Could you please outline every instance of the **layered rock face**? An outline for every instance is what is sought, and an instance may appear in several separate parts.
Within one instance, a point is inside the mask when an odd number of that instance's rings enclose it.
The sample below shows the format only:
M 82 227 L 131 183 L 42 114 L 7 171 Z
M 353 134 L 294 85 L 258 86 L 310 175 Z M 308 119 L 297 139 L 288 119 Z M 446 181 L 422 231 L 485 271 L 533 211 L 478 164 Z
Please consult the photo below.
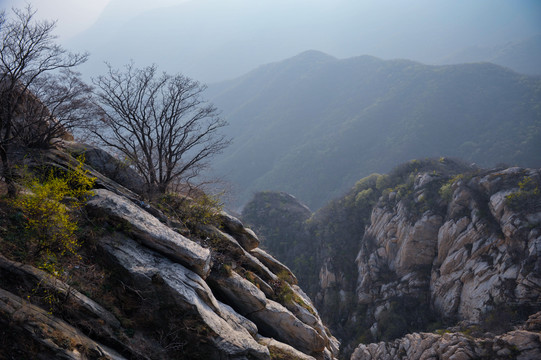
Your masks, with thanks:
M 417 333 L 409 334 L 404 337 L 388 343 L 383 342 L 359 346 L 352 355 L 351 360 L 362 360 L 379 359 L 384 360 L 407 359 L 491 359 L 495 360 L 516 359 L 541 359 L 541 331 L 540 313 L 536 313 L 529 318 L 525 325 L 501 335 L 488 334 L 476 337 L 460 332 L 446 332 L 442 334 L 428 333 Z
M 187 231 L 179 220 L 138 199 L 137 195 L 92 168 L 92 157 L 88 157 L 88 168 L 97 178 L 97 188 L 86 204 L 86 213 L 91 224 L 101 230 L 88 251 L 97 263 L 84 268 L 100 269 L 101 298 L 83 295 L 73 286 L 32 267 L 1 258 L 0 325 L 16 334 L 32 334 L 27 351 L 15 345 L 10 354 L 34 354 L 39 347 L 44 358 L 157 359 L 177 358 L 196 359 L 259 359 L 282 358 L 315 359 L 336 359 L 339 343 L 325 327 L 310 300 L 296 284 L 296 278 L 287 267 L 259 248 L 257 236 L 237 219 L 223 212 L 212 215 L 215 222 L 198 224 L 195 230 Z M 62 308 L 51 311 L 46 322 L 41 320 L 48 311 L 36 305 L 26 305 L 22 296 L 33 288 L 46 286 L 48 292 L 64 298 L 66 304 L 74 304 L 68 317 Z M 69 154 L 54 151 L 40 157 L 53 166 L 69 167 Z
M 359 269 L 357 291 L 358 303 L 367 305 L 373 320 L 370 331 L 376 339 L 390 326 L 396 326 L 396 320 L 407 318 L 407 313 L 397 317 L 397 311 L 416 309 L 424 314 L 425 320 L 419 327 L 427 326 L 431 319 L 444 323 L 453 323 L 460 320 L 478 323 L 495 314 L 507 312 L 524 316 L 541 307 L 541 198 L 539 194 L 541 175 L 539 170 L 511 168 L 500 171 L 492 171 L 456 177 L 446 182 L 435 174 L 418 174 L 411 188 L 401 193 L 392 190 L 385 192 L 372 212 L 371 224 L 367 229 L 356 261 Z M 420 355 L 429 348 L 435 353 L 429 356 L 443 356 L 432 349 L 442 349 L 452 343 L 462 342 L 467 355 L 440 357 L 468 359 L 484 356 L 475 341 L 466 341 L 460 334 L 439 336 L 434 334 L 409 335 L 393 343 L 360 346 L 356 351 L 355 359 L 392 359 L 400 353 L 404 358 L 425 358 Z M 515 337 L 530 339 L 539 352 L 539 334 L 529 335 L 512 332 L 491 340 L 494 344 L 503 342 L 514 345 Z M 420 351 L 419 346 L 425 349 L 414 356 L 411 351 Z M 394 320 L 388 316 L 394 312 Z M 497 353 L 496 344 L 493 349 Z
M 535 189 L 531 195 L 516 186 L 527 180 L 532 188 L 539 189 L 540 175 L 539 170 L 527 170 L 512 168 L 504 171 L 475 178 L 468 182 L 462 181 L 458 183 L 448 210 L 448 215 L 438 234 L 437 258 L 434 262 L 431 281 L 431 293 L 435 309 L 444 316 L 478 321 L 483 312 L 499 304 L 528 305 L 541 305 L 541 205 Z M 513 201 L 518 203 L 513 207 Z M 529 204 L 532 199 L 535 203 Z

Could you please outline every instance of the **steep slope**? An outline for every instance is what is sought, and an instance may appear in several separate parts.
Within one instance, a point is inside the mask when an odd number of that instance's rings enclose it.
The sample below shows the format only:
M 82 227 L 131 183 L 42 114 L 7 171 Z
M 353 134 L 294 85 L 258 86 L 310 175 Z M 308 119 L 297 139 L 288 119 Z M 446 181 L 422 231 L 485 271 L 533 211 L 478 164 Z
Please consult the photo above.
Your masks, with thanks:
M 413 213 L 411 207 L 434 198 L 430 193 L 431 184 L 438 183 L 438 175 L 420 174 L 412 185 L 409 206 L 407 198 L 394 191 L 384 194 L 373 211 L 370 227 L 366 230 L 357 260 L 359 272 L 357 291 L 358 302 L 372 307 L 374 322 L 370 330 L 373 336 L 379 338 L 392 328 L 399 336 L 399 326 L 407 326 L 407 316 L 403 311 L 410 306 L 427 309 L 443 323 L 452 323 L 459 320 L 477 324 L 475 336 L 481 339 L 457 347 L 461 340 L 435 337 L 433 343 L 440 341 L 442 349 L 454 342 L 454 346 L 441 358 L 450 358 L 453 353 L 462 348 L 465 359 L 487 356 L 493 358 L 537 358 L 541 353 L 541 345 L 537 328 L 532 332 L 510 332 L 499 339 L 493 335 L 512 330 L 515 325 L 540 308 L 541 256 L 540 249 L 541 213 L 541 171 L 531 169 L 511 168 L 503 170 L 489 171 L 457 177 L 442 185 L 438 184 L 439 194 L 446 205 L 442 213 L 432 207 L 423 212 Z M 423 353 L 421 341 L 413 340 L 419 355 Z M 353 358 L 393 358 L 383 354 L 375 356 Z
M 486 170 L 471 168 L 455 161 L 443 158 L 439 160 L 413 161 L 399 166 L 388 175 L 374 175 L 362 180 L 344 197 L 334 201 L 314 214 L 296 233 L 305 235 L 293 240 L 304 245 L 306 253 L 274 254 L 296 270 L 301 285 L 309 290 L 324 318 L 342 342 L 342 358 L 351 353 L 358 342 L 389 341 L 415 331 L 433 331 L 439 329 L 437 334 L 415 334 L 394 342 L 358 347 L 356 359 L 391 359 L 407 352 L 409 358 L 418 358 L 423 354 L 435 353 L 436 345 L 448 352 L 447 358 L 463 345 L 472 354 L 486 354 L 494 358 L 514 349 L 510 354 L 526 356 L 531 349 L 537 354 L 541 349 L 537 327 L 532 334 L 510 332 L 499 340 L 493 335 L 512 331 L 513 327 L 541 308 L 540 277 L 541 252 L 539 254 L 541 225 L 541 170 L 517 168 Z M 286 236 L 267 235 L 264 216 L 254 217 L 252 206 L 246 206 L 250 213 L 244 215 L 262 232 L 262 247 Z M 312 259 L 309 267 L 318 277 L 303 272 L 292 259 Z M 470 342 L 462 342 L 461 332 L 470 337 Z M 268 205 L 266 212 L 277 211 Z M 441 337 L 444 332 L 455 334 Z M 287 224 L 287 211 L 283 217 Z
M 315 51 L 308 51 L 288 60 L 263 66 L 238 79 L 209 87 L 209 94 L 230 125 L 228 130 L 236 142 L 214 163 L 218 174 L 229 179 L 238 192 L 237 206 L 244 204 L 252 193 L 259 190 L 276 190 L 291 193 L 312 208 L 317 209 L 330 199 L 341 196 L 355 180 L 374 172 L 386 172 L 399 163 L 415 158 L 442 156 L 458 157 L 487 167 L 502 163 L 524 166 L 541 166 L 537 153 L 541 152 L 541 80 L 536 77 L 527 77 L 488 63 L 441 66 L 428 66 L 405 60 L 385 61 L 367 56 L 339 60 Z
M 237 219 L 212 207 L 206 207 L 186 196 L 172 194 L 148 203 L 128 188 L 137 189 L 141 180 L 102 150 L 66 141 L 64 149 L 41 150 L 21 149 L 17 162 L 27 171 L 48 179 L 73 170 L 78 161 L 72 156 L 86 154 L 85 170 L 96 179 L 95 186 L 82 214 L 75 208 L 69 210 L 80 217 L 77 243 L 83 243 L 78 252 L 70 257 L 55 249 L 48 250 L 45 264 L 38 261 L 39 251 L 31 251 L 32 234 L 27 231 L 27 214 L 6 199 L 0 202 L 1 227 L 0 249 L 0 358 L 85 359 L 334 359 L 340 345 L 323 324 L 312 302 L 297 285 L 296 278 L 287 267 L 259 248 L 257 236 Z M 61 199 L 69 208 L 71 199 Z M 44 266 L 53 260 L 56 267 Z M 58 221 L 52 214 L 51 222 Z

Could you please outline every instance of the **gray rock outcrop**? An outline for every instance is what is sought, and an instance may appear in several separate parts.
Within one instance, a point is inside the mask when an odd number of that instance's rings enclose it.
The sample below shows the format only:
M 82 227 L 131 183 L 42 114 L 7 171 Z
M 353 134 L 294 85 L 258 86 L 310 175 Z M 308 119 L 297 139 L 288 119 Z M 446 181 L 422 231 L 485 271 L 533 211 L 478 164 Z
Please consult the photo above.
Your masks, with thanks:
M 398 310 L 400 304 L 410 303 L 409 308 L 424 308 L 426 313 L 451 323 L 463 320 L 478 323 L 483 321 L 489 316 L 502 310 L 517 313 L 539 308 L 541 304 L 541 203 L 525 199 L 536 198 L 541 180 L 540 170 L 512 168 L 503 171 L 491 171 L 459 177 L 448 183 L 442 183 L 437 176 L 418 175 L 408 202 L 393 192 L 384 194 L 372 211 L 371 225 L 366 229 L 361 249 L 357 257 L 358 272 L 357 301 L 367 306 L 374 319 L 370 330 L 376 339 L 385 331 L 384 327 L 394 326 L 407 316 Z M 487 349 L 460 333 L 440 336 L 433 334 L 413 334 L 392 343 L 361 345 L 356 351 L 354 359 L 429 358 L 469 359 L 483 356 L 487 351 L 502 360 L 507 350 L 497 348 L 503 342 L 508 349 L 517 348 L 522 359 L 539 352 L 539 333 L 526 333 L 517 330 L 488 340 Z M 445 184 L 450 191 L 450 196 L 446 203 L 436 191 Z M 437 205 L 419 211 L 430 198 Z
M 180 298 L 183 308 L 195 307 L 199 319 L 214 334 L 211 338 L 219 352 L 231 357 L 248 356 L 264 359 L 269 357 L 268 349 L 255 341 L 253 332 L 272 336 L 309 355 L 323 359 L 325 352 L 332 354 L 326 347 L 331 341 L 328 334 L 320 330 L 323 326 L 314 308 L 312 311 L 315 315 L 308 322 L 306 316 L 299 318 L 285 307 L 269 298 L 258 288 L 270 289 L 270 296 L 274 295 L 272 283 L 278 280 L 277 276 L 255 257 L 245 250 L 246 242 L 241 247 L 239 239 L 244 239 L 252 232 L 240 228 L 241 224 L 232 217 L 220 213 L 220 220 L 230 225 L 224 226 L 229 235 L 211 226 L 200 227 L 199 231 L 220 243 L 219 247 L 239 260 L 259 281 L 258 287 L 237 273 L 241 268 L 224 275 L 221 271 L 210 273 L 211 252 L 206 248 L 182 236 L 136 205 L 116 194 L 99 188 L 87 203 L 87 209 L 98 218 L 103 212 L 110 219 L 126 224 L 125 234 L 137 240 L 141 245 L 128 238 L 102 239 L 105 250 L 116 259 L 116 263 L 128 271 L 133 283 L 147 288 L 157 277 L 172 289 L 173 293 Z M 256 250 L 257 255 L 274 269 L 288 269 L 261 250 Z M 224 311 L 214 295 L 214 291 L 218 293 L 224 302 L 240 314 L 232 315 L 231 311 Z M 205 280 L 209 273 L 210 288 Z M 254 242 L 248 246 L 254 252 Z M 289 278 L 294 279 L 293 275 L 288 272 Z
M 254 232 L 250 229 L 245 227 L 240 220 L 223 211 L 220 211 L 219 215 L 222 225 L 226 231 L 231 234 L 235 234 L 238 242 L 247 250 L 253 250 L 259 246 L 259 240 Z
M 366 345 L 362 344 L 357 347 L 350 360 L 368 360 L 377 359 L 384 360 L 407 359 L 430 359 L 453 360 L 458 359 L 462 360 L 485 359 L 504 360 L 509 359 L 528 360 L 541 358 L 541 332 L 526 328 L 533 326 L 532 321 L 528 321 L 526 325 L 501 335 L 485 334 L 475 337 L 463 332 L 446 332 L 442 334 L 428 333 L 413 333 L 391 342 L 380 342 Z M 539 317 L 540 313 L 535 313 L 533 317 Z M 534 322 L 539 326 L 539 318 Z
M 128 231 L 148 247 L 176 260 L 193 270 L 201 276 L 206 277 L 210 270 L 210 251 L 204 248 L 171 229 L 156 218 L 129 200 L 123 197 L 104 189 L 95 189 L 93 197 L 86 203 L 89 210 L 97 214 L 102 213 L 124 223 L 129 229 Z
M 102 149 L 86 144 L 77 143 L 77 142 L 64 141 L 62 144 L 66 151 L 76 156 L 83 156 L 86 164 L 87 164 L 105 177 L 138 194 L 144 193 L 145 189 L 144 180 L 134 169 L 130 168 L 127 164 L 123 163 Z
M 154 287 L 153 283 L 158 282 L 160 289 L 166 287 L 175 304 L 184 310 L 194 308 L 201 323 L 209 327 L 212 334 L 209 338 L 219 352 L 230 358 L 240 358 L 269 359 L 269 350 L 265 346 L 258 344 L 248 330 L 255 327 L 239 315 L 233 316 L 230 310 L 218 302 L 203 278 L 194 272 L 138 244 L 133 240 L 123 237 L 108 240 L 103 238 L 104 247 L 108 253 L 114 257 L 120 266 L 128 271 L 129 276 L 140 291 L 148 291 Z

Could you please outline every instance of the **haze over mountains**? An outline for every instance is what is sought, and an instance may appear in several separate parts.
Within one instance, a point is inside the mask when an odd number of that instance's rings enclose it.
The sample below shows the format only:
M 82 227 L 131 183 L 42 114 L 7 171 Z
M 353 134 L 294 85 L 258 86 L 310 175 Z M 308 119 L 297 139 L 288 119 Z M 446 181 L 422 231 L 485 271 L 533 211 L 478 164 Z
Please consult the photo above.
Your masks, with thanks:
M 419 0 L 414 2 L 341 0 L 257 1 L 239 0 L 229 1 L 207 0 L 184 1 L 174 5 L 144 9 L 125 0 L 112 0 L 95 25 L 69 42 L 68 48 L 91 51 L 91 60 L 80 69 L 89 77 L 105 71 L 104 60 L 119 66 L 133 59 L 138 67 L 156 63 L 162 70 L 172 73 L 180 72 L 211 85 L 207 94 L 231 125 L 227 130 L 235 142 L 216 163 L 216 173 L 229 179 L 237 189 L 235 207 L 246 203 L 253 191 L 268 189 L 290 191 L 314 209 L 340 194 L 360 178 L 374 171 L 386 172 L 400 162 L 430 156 L 457 156 L 489 166 L 501 162 L 528 166 L 532 151 L 539 149 L 539 113 L 533 104 L 538 98 L 537 82 L 497 66 L 485 64 L 457 66 L 453 64 L 490 61 L 523 74 L 541 74 L 541 5 L 534 1 L 496 1 L 456 2 Z M 430 67 L 412 61 L 429 64 L 452 64 L 447 67 Z M 240 170 L 227 177 L 232 166 Z M 215 82 L 225 79 L 237 79 L 222 83 Z
M 503 162 L 530 165 L 525 159 L 536 146 L 537 126 L 530 123 L 535 117 L 530 93 L 535 86 L 509 71 L 486 64 L 435 68 L 404 60 L 384 61 L 379 59 L 407 59 L 428 64 L 452 64 L 490 61 L 523 74 L 541 74 L 541 3 L 529 0 L 513 2 L 485 0 L 470 2 L 420 0 L 404 2 L 389 1 L 319 0 L 274 1 L 222 0 L 160 1 L 153 3 L 123 0 L 111 0 L 94 25 L 65 44 L 71 50 L 88 50 L 91 54 L 90 61 L 79 69 L 89 78 L 105 72 L 104 60 L 118 66 L 133 60 L 138 67 L 154 63 L 169 73 L 181 72 L 198 80 L 213 84 L 207 94 L 223 112 L 231 126 L 228 130 L 236 142 L 217 164 L 217 173 L 225 175 L 232 162 L 241 167 L 232 183 L 243 190 L 237 204 L 245 203 L 251 191 L 268 188 L 291 191 L 311 206 L 317 207 L 347 188 L 359 178 L 373 171 L 386 171 L 396 164 L 414 157 L 439 156 L 459 156 L 488 165 Z M 255 68 L 252 73 L 226 83 L 214 82 L 240 76 Z M 533 127 L 533 132 L 519 125 L 517 121 Z M 302 53 L 309 48 L 319 51 Z M 258 68 L 273 61 L 281 62 Z M 309 177 L 310 183 L 299 180 Z M 504 146 L 493 145 L 508 141 Z M 282 61 L 293 56 L 295 60 Z
M 399 163 L 415 158 L 438 157 L 458 157 L 483 166 L 493 166 L 499 163 L 537 167 L 541 166 L 541 89 L 541 78 L 522 75 L 505 68 L 488 63 L 440 66 L 430 66 L 406 60 L 385 61 L 371 56 L 363 56 L 340 60 L 317 51 L 308 51 L 292 58 L 263 66 L 238 79 L 214 85 L 209 88 L 209 94 L 230 124 L 227 130 L 235 142 L 216 161 L 214 166 L 218 174 L 226 176 L 237 187 L 237 206 L 247 201 L 253 192 L 263 190 L 278 190 L 292 193 L 315 210 L 329 200 L 340 195 L 360 178 L 375 172 L 386 172 Z
M 442 61 L 443 64 L 471 63 L 472 62 L 489 62 L 508 67 L 518 72 L 526 74 L 536 75 L 540 75 L 541 53 L 541 35 L 537 35 L 522 41 L 512 42 L 491 47 L 487 47 L 477 46 L 464 49 L 450 56 Z
M 260 65 L 294 56 L 309 49 L 316 49 L 340 58 L 345 58 L 367 54 L 385 59 L 402 58 L 438 65 L 451 58 L 458 63 L 468 58 L 456 55 L 472 47 L 501 47 L 509 43 L 519 43 L 541 33 L 541 4 L 531 0 L 516 1 L 484 0 L 469 2 L 420 0 L 412 1 L 302 0 L 259 0 L 195 0 L 172 3 L 162 0 L 156 3 L 122 0 L 111 0 L 94 26 L 66 43 L 67 49 L 88 50 L 91 54 L 90 60 L 81 70 L 89 76 L 104 72 L 103 60 L 118 65 L 124 64 L 132 59 L 141 67 L 155 62 L 164 70 L 174 73 L 179 72 L 207 83 L 230 79 L 241 75 Z M 482 56 L 473 61 L 487 61 L 495 58 Z M 538 53 L 533 63 L 541 64 L 541 59 Z M 537 65 L 535 72 L 541 74 L 541 65 Z
M 109 60 L 115 69 L 133 58 L 137 69 L 156 62 L 160 69 L 212 82 L 206 95 L 231 125 L 223 129 L 213 107 L 199 106 L 199 87 L 186 78 L 164 76 L 154 82 L 154 70 L 118 72 L 94 80 L 103 109 L 89 109 L 94 102 L 76 77 L 33 77 L 41 71 L 72 65 L 56 61 L 61 49 L 48 43 L 48 27 L 22 25 L 1 22 L 0 72 L 4 71 L 0 118 L 3 172 L 0 202 L 0 359 L 248 359 L 363 360 L 426 359 L 541 359 L 541 41 L 539 0 L 378 0 L 177 0 L 158 0 L 144 4 L 139 0 L 104 0 L 110 4 L 92 29 L 71 41 L 70 50 L 89 50 L 94 54 L 82 70 L 87 78 L 104 72 L 103 60 Z M 219 197 L 209 196 L 202 185 L 188 193 L 185 173 L 203 168 L 205 159 L 221 149 L 222 137 L 212 138 L 217 127 L 234 143 L 214 160 L 211 177 L 229 180 L 234 192 L 227 209 L 242 210 L 238 218 L 225 212 Z M 93 144 L 78 143 L 69 132 L 73 112 L 92 126 L 100 139 L 120 128 L 108 150 L 118 145 L 119 159 Z M 11 82 L 10 66 L 27 71 Z M 204 151 L 186 163 L 202 139 Z M 12 41 L 22 29 L 29 29 L 30 35 Z M 47 103 L 66 111 L 63 120 Z M 68 0 L 42 0 L 49 4 Z

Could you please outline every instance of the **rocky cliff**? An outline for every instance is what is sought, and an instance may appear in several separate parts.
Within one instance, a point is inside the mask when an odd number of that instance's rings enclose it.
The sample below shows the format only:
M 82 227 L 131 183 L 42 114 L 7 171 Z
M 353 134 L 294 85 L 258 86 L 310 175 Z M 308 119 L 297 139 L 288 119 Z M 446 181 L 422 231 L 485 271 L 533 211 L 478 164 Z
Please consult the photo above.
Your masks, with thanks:
M 417 333 L 409 334 L 404 337 L 391 342 L 383 342 L 364 345 L 357 347 L 351 358 L 352 360 L 373 359 L 391 360 L 398 359 L 490 359 L 498 360 L 511 359 L 539 359 L 541 355 L 540 333 L 541 329 L 540 322 L 541 313 L 534 314 L 522 325 L 509 332 L 499 335 L 491 333 L 474 333 L 465 331 L 459 327 L 449 331 L 434 333 Z
M 164 197 L 160 201 L 144 202 L 136 192 L 141 183 L 136 176 L 101 150 L 66 142 L 64 148 L 47 151 L 26 150 L 19 161 L 35 173 L 47 169 L 69 171 L 77 163 L 72 156 L 86 153 L 85 169 L 96 179 L 95 187 L 80 216 L 78 237 L 82 245 L 77 255 L 62 260 L 63 271 L 48 272 L 36 267 L 23 252 L 24 231 L 16 232 L 25 221 L 10 202 L 2 202 L 2 228 L 0 266 L 0 359 L 23 358 L 58 359 L 335 359 L 339 344 L 323 324 L 311 301 L 297 284 L 295 277 L 287 267 L 258 247 L 259 239 L 235 217 L 209 208 L 194 212 L 199 206 L 195 200 L 178 194 Z
M 382 330 L 379 322 L 397 302 L 409 302 L 408 307 L 423 307 L 438 319 L 448 322 L 463 320 L 479 322 L 490 312 L 506 310 L 524 313 L 541 306 L 541 198 L 539 192 L 540 170 L 510 168 L 505 170 L 482 172 L 478 174 L 460 175 L 445 182 L 436 174 L 418 173 L 407 195 L 400 195 L 400 189 L 385 192 L 372 212 L 371 223 L 365 233 L 362 246 L 356 260 L 359 271 L 357 286 L 358 303 L 367 304 L 373 309 L 374 322 L 371 328 L 372 334 L 377 336 Z
M 541 309 L 541 235 L 541 176 L 539 170 L 518 168 L 483 170 L 443 158 L 438 160 L 412 161 L 397 168 L 388 175 L 376 175 L 362 180 L 347 194 L 316 213 L 304 224 L 309 238 L 303 240 L 314 242 L 313 252 L 303 256 L 315 258 L 319 276 L 317 286 L 307 284 L 325 320 L 343 343 L 342 357 L 347 357 L 357 343 L 384 342 L 358 346 L 354 359 L 431 358 L 468 358 L 489 357 L 530 358 L 540 350 L 539 329 L 526 323 L 528 317 Z M 301 284 L 304 278 L 298 273 Z

